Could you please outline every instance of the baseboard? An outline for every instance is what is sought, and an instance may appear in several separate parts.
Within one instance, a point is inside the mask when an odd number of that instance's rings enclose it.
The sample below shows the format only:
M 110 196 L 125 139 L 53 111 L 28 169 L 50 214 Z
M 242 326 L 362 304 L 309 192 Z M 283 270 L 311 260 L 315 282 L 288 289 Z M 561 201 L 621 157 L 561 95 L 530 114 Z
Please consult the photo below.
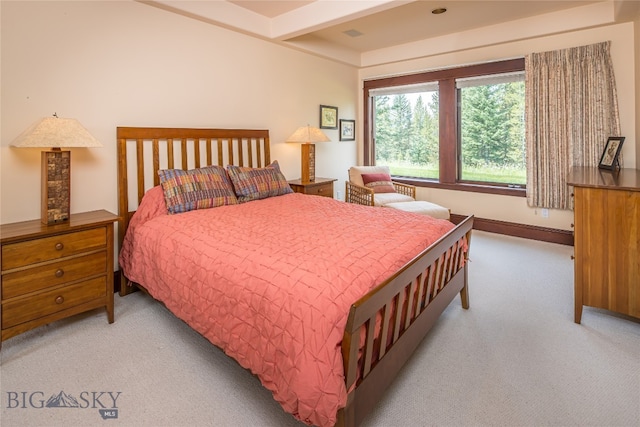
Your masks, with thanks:
M 536 226 L 495 220 L 479 218 L 474 218 L 474 224 L 473 228 L 478 230 L 535 240 L 574 246 L 574 237 L 572 231 L 542 227 Z M 467 217 L 463 215 L 451 214 L 451 222 L 457 224 Z

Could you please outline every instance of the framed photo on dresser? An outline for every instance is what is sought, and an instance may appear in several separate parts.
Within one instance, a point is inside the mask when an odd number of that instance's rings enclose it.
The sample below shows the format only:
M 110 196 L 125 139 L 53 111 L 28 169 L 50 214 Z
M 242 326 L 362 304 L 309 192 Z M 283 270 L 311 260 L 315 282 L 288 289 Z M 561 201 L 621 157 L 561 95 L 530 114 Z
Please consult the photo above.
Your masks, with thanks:
M 599 163 L 598 167 L 601 169 L 613 170 L 620 167 L 618 158 L 624 141 L 626 137 L 609 137 L 602 153 Z

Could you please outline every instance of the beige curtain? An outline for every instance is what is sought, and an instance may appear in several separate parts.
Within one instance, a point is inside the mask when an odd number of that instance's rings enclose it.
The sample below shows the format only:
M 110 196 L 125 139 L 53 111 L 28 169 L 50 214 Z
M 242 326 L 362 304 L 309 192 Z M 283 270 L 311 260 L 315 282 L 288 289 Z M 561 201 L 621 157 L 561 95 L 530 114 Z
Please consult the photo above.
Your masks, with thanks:
M 606 141 L 611 136 L 620 136 L 620 128 L 615 80 L 610 54 L 610 41 L 591 45 L 549 52 L 529 54 L 525 58 L 527 178 L 527 201 L 529 206 L 535 207 L 572 209 L 571 190 L 565 185 L 570 166 L 597 166 Z

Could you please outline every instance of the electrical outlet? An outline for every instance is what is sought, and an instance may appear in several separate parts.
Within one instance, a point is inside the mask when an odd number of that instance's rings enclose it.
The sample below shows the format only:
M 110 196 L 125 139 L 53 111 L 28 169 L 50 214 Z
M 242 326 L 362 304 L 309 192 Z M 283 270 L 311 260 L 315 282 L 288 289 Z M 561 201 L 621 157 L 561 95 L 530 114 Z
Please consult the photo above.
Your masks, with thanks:
M 545 208 L 541 209 L 541 216 L 544 218 L 548 218 L 549 216 L 549 210 Z
M 342 191 L 338 190 L 336 192 L 336 199 L 341 200 L 341 192 Z

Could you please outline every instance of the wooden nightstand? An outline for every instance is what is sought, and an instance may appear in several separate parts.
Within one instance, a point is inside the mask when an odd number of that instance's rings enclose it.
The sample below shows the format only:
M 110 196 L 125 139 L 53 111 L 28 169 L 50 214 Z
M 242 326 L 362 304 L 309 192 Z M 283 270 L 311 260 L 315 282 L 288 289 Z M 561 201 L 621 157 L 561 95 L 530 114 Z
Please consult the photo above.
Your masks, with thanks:
M 1 261 L 1 303 L 0 307 L 1 342 L 14 336 L 39 326 L 99 307 L 106 307 L 109 324 L 114 322 L 113 276 L 114 272 L 114 244 L 113 223 L 120 218 L 106 210 L 95 211 L 70 215 L 70 219 L 64 223 L 47 226 L 36 220 L 0 225 Z
M 338 179 L 322 178 L 315 178 L 315 181 L 306 183 L 303 183 L 300 179 L 289 181 L 288 182 L 293 191 L 299 193 L 310 195 L 317 195 L 322 196 L 329 197 L 333 198 L 333 182 Z

